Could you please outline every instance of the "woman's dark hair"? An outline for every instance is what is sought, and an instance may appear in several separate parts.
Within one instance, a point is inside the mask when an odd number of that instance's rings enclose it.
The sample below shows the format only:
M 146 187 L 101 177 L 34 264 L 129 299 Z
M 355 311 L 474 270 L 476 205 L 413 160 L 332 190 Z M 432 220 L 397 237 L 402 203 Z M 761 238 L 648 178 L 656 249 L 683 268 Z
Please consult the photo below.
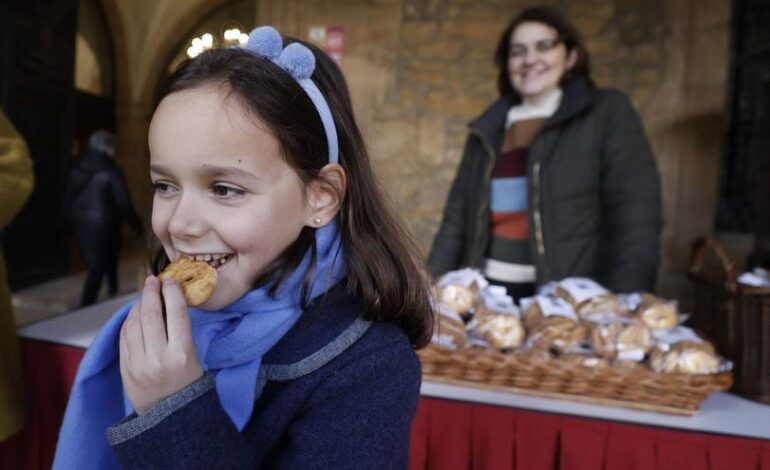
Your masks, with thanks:
M 526 22 L 535 22 L 544 24 L 556 30 L 559 39 L 565 46 L 568 54 L 574 50 L 577 54 L 577 60 L 573 67 L 566 71 L 561 79 L 561 86 L 575 78 L 581 77 L 586 80 L 589 84 L 593 84 L 590 74 L 590 57 L 580 34 L 571 22 L 557 9 L 550 7 L 532 7 L 524 10 L 515 17 L 504 30 L 500 37 L 494 58 L 495 64 L 498 69 L 497 87 L 501 96 L 512 94 L 517 95 L 510 82 L 508 67 L 511 34 L 518 26 Z
M 315 71 L 311 77 L 328 102 L 337 130 L 339 146 L 339 162 L 346 172 L 347 186 L 338 217 L 347 270 L 346 289 L 349 293 L 362 296 L 368 319 L 393 323 L 405 330 L 415 348 L 425 346 L 432 335 L 432 318 L 427 281 L 418 267 L 416 244 L 389 208 L 371 169 L 367 150 L 355 120 L 348 88 L 340 69 L 326 54 L 313 45 L 286 37 L 285 43 L 300 42 L 312 50 L 316 59 Z M 324 128 L 314 104 L 295 80 L 287 73 L 271 62 L 240 48 L 212 49 L 182 63 L 163 85 L 157 101 L 172 93 L 209 84 L 222 86 L 240 101 L 245 108 L 267 126 L 279 143 L 285 160 L 297 173 L 305 185 L 320 176 L 320 171 L 328 162 L 327 143 Z M 304 227 L 299 236 L 265 271 L 255 285 L 264 285 L 272 281 L 273 290 L 294 271 L 310 248 L 315 253 L 315 228 Z M 154 256 L 153 269 L 158 273 L 169 261 L 161 247 Z M 309 291 L 310 274 L 315 270 L 311 266 L 305 279 L 304 295 Z

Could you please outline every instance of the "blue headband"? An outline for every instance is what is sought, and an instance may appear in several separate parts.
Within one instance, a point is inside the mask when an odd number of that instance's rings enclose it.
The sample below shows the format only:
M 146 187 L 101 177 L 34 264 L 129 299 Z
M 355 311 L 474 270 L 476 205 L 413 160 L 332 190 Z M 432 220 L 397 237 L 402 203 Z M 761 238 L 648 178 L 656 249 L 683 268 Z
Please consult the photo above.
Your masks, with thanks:
M 251 31 L 245 49 L 257 55 L 270 60 L 292 76 L 303 89 L 312 101 L 322 121 L 327 138 L 329 163 L 338 163 L 338 144 L 336 128 L 329 106 L 318 88 L 310 78 L 315 68 L 315 56 L 307 47 L 299 43 L 292 43 L 283 49 L 283 40 L 279 32 L 271 26 L 261 26 Z

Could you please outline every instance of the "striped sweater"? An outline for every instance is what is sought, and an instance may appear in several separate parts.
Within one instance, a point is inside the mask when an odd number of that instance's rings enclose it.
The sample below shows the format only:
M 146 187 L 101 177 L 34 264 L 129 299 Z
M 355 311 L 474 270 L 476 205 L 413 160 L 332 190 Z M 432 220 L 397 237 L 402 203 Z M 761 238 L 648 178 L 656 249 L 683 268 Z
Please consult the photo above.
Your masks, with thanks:
M 536 279 L 535 269 L 531 262 L 527 202 L 527 175 L 529 147 L 542 128 L 546 119 L 556 111 L 561 99 L 561 89 L 556 89 L 539 105 L 522 104 L 512 107 L 507 116 L 505 137 L 492 173 L 490 203 L 490 228 L 491 238 L 487 253 L 485 275 L 493 280 L 511 283 L 531 283 Z

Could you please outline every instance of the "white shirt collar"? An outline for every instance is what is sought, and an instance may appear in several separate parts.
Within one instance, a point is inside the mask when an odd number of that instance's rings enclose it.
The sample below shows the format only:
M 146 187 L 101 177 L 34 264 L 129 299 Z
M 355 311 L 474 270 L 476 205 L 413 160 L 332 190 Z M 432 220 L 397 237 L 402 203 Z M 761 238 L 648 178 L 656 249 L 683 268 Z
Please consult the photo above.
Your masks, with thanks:
M 562 92 L 561 88 L 556 88 L 545 96 L 541 103 L 535 104 L 523 102 L 510 108 L 506 117 L 506 128 L 518 121 L 535 118 L 547 118 L 553 115 L 561 104 Z

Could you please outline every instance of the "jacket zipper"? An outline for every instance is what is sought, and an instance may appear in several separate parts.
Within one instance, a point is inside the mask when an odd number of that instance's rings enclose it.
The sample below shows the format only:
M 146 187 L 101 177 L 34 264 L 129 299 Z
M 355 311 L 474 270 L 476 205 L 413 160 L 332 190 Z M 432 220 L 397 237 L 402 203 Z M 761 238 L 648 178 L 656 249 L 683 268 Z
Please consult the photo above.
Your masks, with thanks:
M 487 170 L 485 174 L 484 187 L 488 188 L 490 183 L 494 167 L 495 153 L 492 148 L 481 133 L 474 128 L 470 128 L 470 132 L 478 137 L 489 156 L 489 161 L 487 166 Z M 488 189 L 483 195 L 482 204 L 480 204 L 477 216 L 477 221 L 476 232 L 474 238 L 474 247 L 479 244 L 482 231 L 481 228 L 484 222 L 483 217 L 485 208 L 489 203 L 490 194 Z
M 532 181 L 533 185 L 532 189 L 533 205 L 533 219 L 535 226 L 536 250 L 541 259 L 539 264 L 541 265 L 546 278 L 548 270 L 545 261 L 545 250 L 540 207 L 540 160 L 533 162 Z M 471 133 L 477 136 L 488 153 L 490 158 L 484 182 L 486 188 L 490 182 L 494 167 L 495 153 L 483 135 L 475 129 L 471 128 Z M 477 215 L 477 229 L 475 235 L 475 244 L 479 243 L 478 239 L 481 235 L 480 224 L 484 222 L 483 219 L 484 208 L 488 205 L 489 199 L 489 191 L 486 191 Z M 532 149 L 534 142 L 529 146 Z
M 540 207 L 540 161 L 533 162 L 532 184 L 533 183 L 532 193 L 533 201 L 533 220 L 535 224 L 536 247 L 545 270 L 545 250 L 542 227 L 542 223 Z

